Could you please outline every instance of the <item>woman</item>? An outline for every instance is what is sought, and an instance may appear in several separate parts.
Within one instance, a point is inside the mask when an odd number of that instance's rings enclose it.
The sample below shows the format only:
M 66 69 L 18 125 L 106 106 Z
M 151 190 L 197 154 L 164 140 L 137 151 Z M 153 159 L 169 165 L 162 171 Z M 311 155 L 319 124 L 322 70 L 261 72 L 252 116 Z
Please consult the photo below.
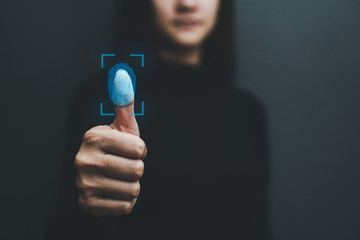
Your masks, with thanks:
M 67 182 L 64 186 L 64 191 L 73 189 L 76 182 L 77 192 L 64 194 L 60 205 L 62 214 L 54 215 L 55 222 L 50 222 L 45 235 L 50 239 L 143 239 L 147 237 L 158 239 L 270 239 L 270 234 L 267 213 L 267 163 L 268 159 L 266 128 L 266 117 L 262 105 L 253 97 L 244 91 L 234 89 L 233 84 L 234 73 L 231 37 L 231 1 L 209 0 L 153 0 L 149 1 L 126 1 L 122 7 L 131 15 L 120 15 L 128 22 L 137 23 L 136 27 L 129 25 L 120 32 L 122 40 L 121 46 L 129 52 L 141 45 L 145 46 L 147 67 L 138 78 L 137 98 L 145 101 L 145 115 L 136 119 L 129 114 L 135 110 L 133 105 L 123 108 L 115 107 L 116 118 L 98 116 L 95 110 L 99 101 L 110 105 L 103 82 L 98 79 L 93 83 L 81 88 L 74 101 L 71 113 L 68 142 L 71 162 L 69 170 L 75 161 L 76 172 L 73 178 L 66 174 Z

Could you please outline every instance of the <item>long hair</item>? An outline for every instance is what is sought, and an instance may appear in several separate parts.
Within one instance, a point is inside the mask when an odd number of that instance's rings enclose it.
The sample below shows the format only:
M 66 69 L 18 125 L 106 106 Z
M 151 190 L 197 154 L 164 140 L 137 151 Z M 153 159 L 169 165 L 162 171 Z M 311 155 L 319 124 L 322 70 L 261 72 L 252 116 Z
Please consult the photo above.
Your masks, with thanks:
M 236 73 L 236 61 L 234 37 L 234 25 L 233 0 L 221 0 L 220 8 L 216 26 L 204 44 L 203 59 L 205 64 L 215 70 L 221 84 L 228 85 L 233 85 Z M 156 43 L 156 31 L 154 27 L 152 8 L 150 0 L 124 0 L 119 2 L 119 10 L 118 18 L 119 28 L 117 32 L 116 40 L 115 44 L 121 48 L 126 47 L 138 50 L 150 51 L 155 49 Z

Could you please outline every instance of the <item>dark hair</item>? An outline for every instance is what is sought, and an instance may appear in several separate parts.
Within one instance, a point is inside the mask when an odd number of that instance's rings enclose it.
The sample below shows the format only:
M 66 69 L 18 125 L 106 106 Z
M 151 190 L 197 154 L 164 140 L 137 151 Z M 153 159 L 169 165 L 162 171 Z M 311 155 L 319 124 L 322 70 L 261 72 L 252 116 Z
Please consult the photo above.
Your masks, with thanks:
M 233 84 L 234 82 L 236 60 L 235 56 L 234 27 L 233 0 L 221 0 L 221 4 L 217 23 L 215 29 L 208 38 L 205 44 L 204 51 L 204 62 L 210 67 L 217 70 L 217 74 L 221 79 L 222 83 Z M 125 46 L 134 49 L 141 51 L 149 51 L 154 50 L 155 43 L 157 35 L 153 25 L 152 7 L 151 6 L 150 0 L 124 0 L 119 2 L 119 6 L 120 12 L 118 16 L 118 21 L 120 25 L 118 33 L 116 37 L 116 45 L 122 48 Z

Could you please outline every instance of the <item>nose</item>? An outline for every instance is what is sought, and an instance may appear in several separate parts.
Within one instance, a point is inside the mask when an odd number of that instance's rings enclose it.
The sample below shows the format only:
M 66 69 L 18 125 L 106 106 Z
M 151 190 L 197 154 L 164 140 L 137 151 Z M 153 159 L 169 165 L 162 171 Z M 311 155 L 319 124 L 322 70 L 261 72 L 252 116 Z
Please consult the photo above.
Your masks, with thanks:
M 197 10 L 198 8 L 198 0 L 178 0 L 177 3 L 177 8 L 178 12 L 182 13 L 193 12 Z

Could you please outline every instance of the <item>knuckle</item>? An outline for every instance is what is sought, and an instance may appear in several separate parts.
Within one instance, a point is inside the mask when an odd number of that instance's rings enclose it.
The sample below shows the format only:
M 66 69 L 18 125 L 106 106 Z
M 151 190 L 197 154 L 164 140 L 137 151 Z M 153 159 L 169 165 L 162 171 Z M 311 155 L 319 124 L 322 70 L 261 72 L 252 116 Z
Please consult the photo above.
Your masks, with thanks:
M 93 152 L 88 152 L 85 150 L 80 150 L 76 156 L 74 161 L 74 165 L 76 169 L 81 170 L 79 171 L 84 170 L 88 169 L 88 170 L 96 168 L 101 168 L 103 163 L 103 159 Z
M 134 145 L 134 152 L 137 157 L 142 158 L 144 157 L 146 149 L 146 146 L 143 140 L 139 138 Z
M 126 215 L 130 214 L 131 213 L 133 208 L 133 204 L 130 202 L 126 202 L 122 210 L 123 214 Z
M 92 211 L 94 207 L 93 203 L 90 199 L 86 198 L 83 198 L 79 197 L 78 202 L 80 207 L 84 210 L 88 212 L 92 212 Z
M 78 176 L 76 180 L 76 185 L 77 189 L 85 194 L 85 196 L 87 196 L 89 192 L 95 189 L 96 188 L 95 184 L 88 180 L 84 177 L 80 177 Z
M 137 198 L 139 196 L 140 192 L 140 183 L 138 182 L 134 184 L 131 187 L 130 192 L 130 196 L 133 198 Z
M 83 137 L 83 143 L 87 144 L 88 145 L 95 145 L 99 144 L 99 143 L 102 139 L 101 135 L 100 135 L 96 129 L 97 128 L 92 128 L 85 133 Z
M 139 179 L 143 176 L 144 170 L 144 162 L 141 160 L 137 160 L 133 162 L 133 166 L 132 173 L 133 173 L 135 178 L 138 179 Z
M 88 199 L 84 199 L 79 197 L 78 202 L 79 205 L 81 209 L 85 210 L 84 211 L 89 213 L 97 217 L 105 216 L 104 215 L 104 213 L 102 213 L 102 209 L 97 206 L 96 205 L 95 201 L 89 198 Z
M 74 162 L 74 164 L 76 168 L 81 168 L 88 165 L 87 157 L 83 154 L 80 151 L 76 156 Z

